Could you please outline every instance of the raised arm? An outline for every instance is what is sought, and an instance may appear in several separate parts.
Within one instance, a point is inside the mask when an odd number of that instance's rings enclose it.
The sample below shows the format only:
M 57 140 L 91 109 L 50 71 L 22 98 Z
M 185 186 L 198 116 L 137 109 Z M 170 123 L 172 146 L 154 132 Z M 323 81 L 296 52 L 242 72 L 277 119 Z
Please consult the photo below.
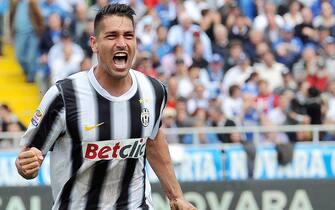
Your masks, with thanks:
M 160 128 L 154 141 L 147 141 L 147 158 L 151 166 L 159 179 L 162 186 L 170 202 L 170 206 L 172 210 L 197 210 L 194 206 L 183 198 L 182 190 L 176 178 L 173 168 L 172 163 L 169 152 L 167 143 L 164 135 Z

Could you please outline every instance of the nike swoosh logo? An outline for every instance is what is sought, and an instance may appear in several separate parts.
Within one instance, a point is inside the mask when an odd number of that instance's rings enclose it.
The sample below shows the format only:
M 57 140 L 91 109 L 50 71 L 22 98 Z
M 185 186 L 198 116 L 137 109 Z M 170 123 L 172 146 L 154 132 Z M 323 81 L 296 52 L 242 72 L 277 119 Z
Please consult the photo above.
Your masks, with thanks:
M 104 124 L 104 122 L 94 125 L 90 126 L 84 126 L 84 130 L 87 131 L 89 131 L 94 129 Z

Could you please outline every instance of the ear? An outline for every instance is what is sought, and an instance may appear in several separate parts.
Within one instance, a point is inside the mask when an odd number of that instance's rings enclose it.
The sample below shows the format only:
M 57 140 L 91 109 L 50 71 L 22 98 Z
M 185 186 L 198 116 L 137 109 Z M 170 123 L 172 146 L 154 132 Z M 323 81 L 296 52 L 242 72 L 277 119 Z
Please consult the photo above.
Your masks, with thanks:
M 97 41 L 95 36 L 90 36 L 90 46 L 93 52 L 95 53 L 99 52 L 98 51 Z

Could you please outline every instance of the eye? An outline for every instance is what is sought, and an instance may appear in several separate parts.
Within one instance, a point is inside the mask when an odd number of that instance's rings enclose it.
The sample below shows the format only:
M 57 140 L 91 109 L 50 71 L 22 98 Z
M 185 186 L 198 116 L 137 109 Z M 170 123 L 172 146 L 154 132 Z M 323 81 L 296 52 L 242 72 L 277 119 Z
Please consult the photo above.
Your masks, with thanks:
M 115 39 L 116 38 L 116 34 L 107 34 L 106 37 L 108 39 Z
M 128 39 L 133 39 L 134 35 L 135 34 L 129 33 L 127 34 L 125 34 L 125 38 Z

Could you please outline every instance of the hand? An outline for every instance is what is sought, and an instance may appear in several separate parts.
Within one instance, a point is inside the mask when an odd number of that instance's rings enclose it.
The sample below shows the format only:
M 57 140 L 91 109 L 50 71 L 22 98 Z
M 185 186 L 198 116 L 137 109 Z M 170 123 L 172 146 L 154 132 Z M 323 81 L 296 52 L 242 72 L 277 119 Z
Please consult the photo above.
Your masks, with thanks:
M 38 171 L 41 165 L 44 158 L 42 152 L 38 149 L 34 147 L 30 148 L 27 148 L 20 152 L 20 153 L 15 163 L 18 171 L 20 175 L 27 179 L 32 179 L 36 177 L 38 173 Z
M 191 203 L 182 198 L 178 198 L 174 200 L 171 200 L 170 203 L 171 210 L 197 210 Z

